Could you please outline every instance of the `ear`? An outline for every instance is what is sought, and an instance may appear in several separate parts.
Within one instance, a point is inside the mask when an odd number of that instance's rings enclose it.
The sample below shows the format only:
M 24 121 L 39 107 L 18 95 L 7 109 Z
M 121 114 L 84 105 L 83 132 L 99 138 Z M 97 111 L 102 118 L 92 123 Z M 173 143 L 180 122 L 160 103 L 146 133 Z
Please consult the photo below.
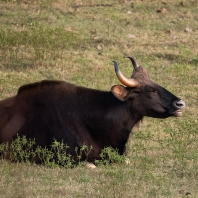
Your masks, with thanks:
M 128 93 L 125 87 L 121 85 L 114 85 L 113 87 L 112 85 L 111 91 L 114 95 L 116 98 L 117 98 L 121 101 L 126 101 L 128 99 L 127 96 Z

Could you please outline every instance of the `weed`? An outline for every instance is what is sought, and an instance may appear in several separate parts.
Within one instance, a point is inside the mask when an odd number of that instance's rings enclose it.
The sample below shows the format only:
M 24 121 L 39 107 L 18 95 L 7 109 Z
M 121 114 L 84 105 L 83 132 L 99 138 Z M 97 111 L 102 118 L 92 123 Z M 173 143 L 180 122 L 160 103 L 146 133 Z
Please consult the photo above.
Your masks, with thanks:
M 78 162 L 80 163 L 80 162 L 88 159 L 88 156 L 92 149 L 92 146 L 89 147 L 85 145 L 84 145 L 80 147 L 76 147 L 75 150 Z
M 123 156 L 119 155 L 118 151 L 117 150 L 112 148 L 113 147 L 108 147 L 104 148 L 101 152 L 99 158 L 100 156 L 100 160 L 95 160 L 96 165 L 97 164 L 100 164 L 109 165 L 113 163 L 124 163 L 126 158 Z
M 33 140 L 27 140 L 25 136 L 22 137 L 18 136 L 17 137 L 17 138 L 13 140 L 11 144 L 9 146 L 10 157 L 11 161 L 20 162 L 31 162 L 31 158 L 32 160 L 35 156 L 35 152 L 33 150 L 34 144 L 35 146 L 35 141 Z
M 5 143 L 0 144 L 0 160 L 1 160 L 5 159 L 8 153 L 9 144 L 7 142 Z
M 52 152 L 54 153 L 55 157 L 55 163 L 56 163 L 60 166 L 62 167 L 69 168 L 73 167 L 74 163 L 75 163 L 73 158 L 72 157 L 69 153 L 67 153 L 68 148 L 69 150 L 69 146 L 68 146 L 62 142 L 59 142 L 55 140 L 54 141 L 52 144 L 51 149 L 52 147 Z

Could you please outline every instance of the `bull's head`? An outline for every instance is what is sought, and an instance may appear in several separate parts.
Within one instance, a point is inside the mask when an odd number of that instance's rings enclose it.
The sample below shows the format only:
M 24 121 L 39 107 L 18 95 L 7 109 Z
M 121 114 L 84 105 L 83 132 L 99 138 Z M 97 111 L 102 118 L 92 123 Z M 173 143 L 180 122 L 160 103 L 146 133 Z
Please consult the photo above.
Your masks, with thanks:
M 116 74 L 119 80 L 125 87 L 121 85 L 114 85 L 111 90 L 115 97 L 122 101 L 131 100 L 133 104 L 133 108 L 135 108 L 142 116 L 146 116 L 158 118 L 165 118 L 171 116 L 181 116 L 182 112 L 185 107 L 185 102 L 180 99 L 168 91 L 164 88 L 154 82 L 151 78 L 147 70 L 143 67 L 138 65 L 134 58 L 130 57 L 126 57 L 130 59 L 133 65 L 134 69 L 133 73 L 131 78 L 127 78 L 122 74 L 116 61 L 113 60 Z

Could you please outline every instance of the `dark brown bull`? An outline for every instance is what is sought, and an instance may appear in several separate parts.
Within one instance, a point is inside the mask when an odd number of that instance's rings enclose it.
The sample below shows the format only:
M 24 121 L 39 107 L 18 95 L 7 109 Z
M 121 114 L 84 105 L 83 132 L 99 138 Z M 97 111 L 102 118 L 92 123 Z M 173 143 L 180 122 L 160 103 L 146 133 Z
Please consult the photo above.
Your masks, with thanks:
M 147 70 L 143 67 L 138 65 L 133 57 L 128 57 L 132 62 L 134 69 L 131 79 L 125 78 L 121 72 L 116 61 L 114 61 L 114 65 L 117 77 L 124 86 L 120 85 L 114 85 L 110 91 L 100 91 L 79 86 L 62 81 L 43 81 L 25 85 L 19 88 L 17 95 L 0 101 L 0 143 L 9 142 L 18 135 L 25 135 L 26 137 L 35 139 L 37 145 L 44 147 L 50 147 L 55 138 L 58 141 L 62 141 L 69 146 L 69 152 L 72 156 L 76 156 L 75 148 L 85 145 L 92 148 L 87 161 L 92 161 L 98 158 L 102 149 L 109 146 L 116 148 L 121 155 L 124 153 L 125 147 L 131 131 L 134 125 L 138 123 L 145 116 L 157 118 L 166 118 L 172 116 L 181 116 L 185 103 L 164 88 L 153 82 Z

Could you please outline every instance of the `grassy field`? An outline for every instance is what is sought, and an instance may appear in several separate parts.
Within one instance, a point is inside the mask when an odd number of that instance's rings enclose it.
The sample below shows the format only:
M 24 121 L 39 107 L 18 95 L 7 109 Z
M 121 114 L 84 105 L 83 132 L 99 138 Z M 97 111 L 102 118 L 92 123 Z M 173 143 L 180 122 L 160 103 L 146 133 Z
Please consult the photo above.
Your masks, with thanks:
M 112 60 L 117 60 L 125 76 L 131 76 L 132 70 L 129 60 L 123 59 L 124 54 L 134 56 L 140 65 L 144 65 L 150 72 L 154 80 L 184 100 L 187 106 L 183 116 L 179 118 L 170 118 L 165 120 L 146 118 L 133 132 L 128 143 L 126 155 L 130 160 L 130 164 L 118 163 L 104 166 L 100 165 L 95 169 L 88 169 L 83 166 L 71 169 L 42 166 L 24 163 L 11 163 L 4 160 L 0 160 L 0 198 L 58 197 L 77 198 L 99 197 L 108 198 L 124 198 L 169 197 L 173 198 L 188 197 L 198 198 L 198 61 L 198 0 L 149 0 L 145 1 L 137 0 L 106 0 L 102 1 L 96 0 L 0 0 L 0 99 L 16 94 L 19 86 L 28 83 L 45 79 L 59 79 L 96 89 L 109 90 L 112 85 L 119 83 L 115 75 Z

